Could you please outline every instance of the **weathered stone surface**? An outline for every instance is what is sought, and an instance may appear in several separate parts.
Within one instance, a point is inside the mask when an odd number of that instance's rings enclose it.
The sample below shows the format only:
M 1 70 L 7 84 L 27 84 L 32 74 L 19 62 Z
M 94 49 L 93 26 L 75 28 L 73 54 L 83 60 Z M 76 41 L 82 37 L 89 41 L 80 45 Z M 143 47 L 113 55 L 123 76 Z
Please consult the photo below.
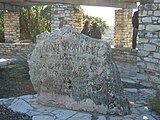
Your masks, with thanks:
M 143 47 L 144 51 L 155 51 L 156 49 L 156 45 L 152 44 L 144 44 L 144 49 Z
M 151 17 L 144 17 L 143 19 L 142 17 L 142 22 L 151 23 L 152 21 Z
M 33 116 L 32 120 L 54 120 L 56 118 L 48 115 L 40 115 L 38 116 Z
M 146 28 L 146 30 L 152 32 L 159 31 L 160 29 L 160 25 L 147 25 Z
M 20 33 L 20 28 L 19 17 L 18 12 L 14 12 L 10 11 L 8 12 L 4 12 L 4 27 L 5 31 L 4 29 L 5 42 L 10 43 L 16 42 L 19 41 Z
M 21 101 L 25 101 L 29 104 L 26 106 L 22 105 L 21 106 L 23 109 L 20 109 L 18 108 L 13 110 L 16 112 L 18 112 L 25 113 L 28 115 L 33 118 L 31 119 L 34 120 L 143 120 L 143 116 L 145 116 L 149 119 L 147 120 L 159 120 L 160 118 L 160 116 L 155 114 L 154 112 L 147 108 L 150 108 L 147 103 L 149 103 L 147 101 L 155 95 L 156 91 L 152 89 L 139 89 L 138 93 L 134 93 L 126 92 L 125 93 L 128 97 L 130 99 L 131 107 L 132 114 L 127 115 L 123 116 L 104 115 L 100 115 L 95 113 L 82 112 L 62 109 L 57 107 L 58 108 L 46 106 L 43 106 L 37 102 L 35 96 L 37 95 L 33 95 L 29 96 L 27 95 L 19 97 L 14 97 L 10 98 L 0 99 L 0 104 L 7 107 L 7 108 L 12 105 L 16 103 L 14 102 L 20 102 L 21 105 L 21 102 Z M 27 108 L 29 107 L 27 106 L 29 105 L 35 109 L 32 110 Z M 27 113 L 26 112 L 24 109 L 26 109 L 30 110 Z M 7 112 L 2 110 L 1 113 L 1 115 L 5 112 Z M 75 111 L 75 114 L 71 114 L 74 113 Z M 4 116 L 0 116 L 3 117 L 5 117 Z M 3 118 L 1 119 L 4 120 Z
M 147 11 L 141 11 L 143 12 L 139 12 L 139 15 L 140 17 L 145 16 L 147 15 Z M 141 6 L 140 5 L 140 7 L 141 7 Z
M 91 120 L 92 119 L 91 114 L 81 113 L 79 113 L 77 114 L 67 120 Z
M 28 112 L 29 110 L 33 110 L 33 109 L 28 103 L 23 100 L 19 99 L 21 100 L 14 101 L 16 102 L 13 101 L 13 104 L 10 106 L 8 107 L 14 111 L 16 111 L 24 113 Z
M 76 115 L 76 111 L 66 110 L 55 110 L 55 111 L 51 113 L 54 115 L 59 119 L 63 119 L 64 120 L 69 118 L 69 117 L 74 115 L 75 113 Z
M 116 66 L 111 56 L 111 49 L 108 43 L 104 41 L 91 38 L 77 32 L 72 28 L 68 26 L 64 28 L 59 31 L 55 31 L 47 36 L 43 40 L 38 37 L 41 40 L 37 40 L 38 42 L 35 48 L 29 57 L 28 61 L 30 70 L 30 77 L 33 84 L 34 88 L 38 93 L 38 101 L 43 104 L 48 105 L 56 105 L 61 107 L 65 107 L 71 109 L 89 111 L 96 111 L 100 113 L 109 114 L 116 114 L 123 115 L 129 113 L 129 108 L 128 101 L 125 97 L 123 93 L 123 89 L 121 83 L 120 75 Z
M 158 10 L 154 12 L 154 16 L 160 16 L 160 10 Z
M 119 10 L 115 10 L 115 31 L 116 31 L 114 35 L 114 46 L 116 46 L 116 48 L 123 48 L 121 47 L 131 48 L 132 34 L 131 35 L 132 31 L 132 23 L 131 25 L 132 21 L 131 19 L 132 17 L 132 10 L 130 9 L 117 9 Z
M 137 29 L 141 30 L 145 30 L 145 25 L 139 25 L 139 28 Z
M 160 59 L 160 53 L 154 53 L 153 57 L 154 55 L 154 58 L 156 58 Z

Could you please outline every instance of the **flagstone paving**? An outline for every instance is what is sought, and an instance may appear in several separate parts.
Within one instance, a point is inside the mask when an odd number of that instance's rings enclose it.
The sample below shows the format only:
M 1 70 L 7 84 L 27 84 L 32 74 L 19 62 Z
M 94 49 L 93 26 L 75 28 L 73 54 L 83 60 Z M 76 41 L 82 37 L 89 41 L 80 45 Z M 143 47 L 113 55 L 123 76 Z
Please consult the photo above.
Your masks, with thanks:
M 124 91 L 128 98 L 130 102 L 131 106 L 131 114 L 125 116 L 105 115 L 95 113 L 79 111 L 70 110 L 56 107 L 52 107 L 44 106 L 36 102 L 36 95 L 26 95 L 18 97 L 6 98 L 0 99 L 0 104 L 6 106 L 16 112 L 24 113 L 32 117 L 32 120 L 160 120 L 160 116 L 157 115 L 149 109 L 147 102 L 151 96 L 152 96 L 156 93 L 155 92 L 154 90 L 146 89 L 141 89 L 137 90 L 130 88 L 129 88 Z

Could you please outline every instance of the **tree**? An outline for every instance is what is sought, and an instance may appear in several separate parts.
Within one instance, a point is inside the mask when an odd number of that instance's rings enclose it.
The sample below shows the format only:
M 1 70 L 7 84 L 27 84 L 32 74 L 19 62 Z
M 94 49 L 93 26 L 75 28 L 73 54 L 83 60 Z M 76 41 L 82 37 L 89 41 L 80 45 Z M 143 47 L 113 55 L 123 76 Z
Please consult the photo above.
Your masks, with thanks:
M 108 27 L 107 24 L 104 22 L 106 21 L 104 21 L 100 18 L 99 17 L 95 17 L 87 15 L 84 15 L 83 19 L 85 20 L 83 21 L 90 21 L 91 24 L 96 23 L 97 23 L 98 27 L 103 35 L 105 33 L 105 29 L 109 29 L 109 25 Z
M 45 31 L 50 31 L 51 29 L 51 6 L 49 5 L 47 6 L 37 6 L 22 8 L 20 10 L 20 28 L 21 34 L 20 39 L 29 39 L 33 42 L 35 42 L 36 36 L 36 35 Z
M 4 11 L 2 10 L 0 10 L 0 42 L 4 42 L 4 27 L 3 14 Z

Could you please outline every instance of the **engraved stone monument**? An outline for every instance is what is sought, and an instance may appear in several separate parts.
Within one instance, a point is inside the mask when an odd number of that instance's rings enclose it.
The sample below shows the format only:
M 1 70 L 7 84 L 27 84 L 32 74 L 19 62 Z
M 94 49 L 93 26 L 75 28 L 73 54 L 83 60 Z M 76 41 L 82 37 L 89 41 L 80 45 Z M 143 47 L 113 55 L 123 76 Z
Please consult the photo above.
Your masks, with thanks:
M 120 75 L 111 55 L 111 49 L 108 43 L 102 40 L 98 40 L 84 35 L 75 31 L 72 27 L 68 26 L 58 31 L 57 29 L 51 33 L 46 32 L 37 36 L 37 43 L 35 48 L 32 53 L 28 57 L 28 62 L 30 70 L 30 77 L 35 90 L 38 94 L 37 98 L 40 103 L 45 105 L 62 107 L 75 110 L 92 111 L 101 113 L 106 114 L 114 114 L 123 115 L 128 114 L 130 110 L 128 101 L 125 97 L 123 93 L 123 88 L 121 82 Z

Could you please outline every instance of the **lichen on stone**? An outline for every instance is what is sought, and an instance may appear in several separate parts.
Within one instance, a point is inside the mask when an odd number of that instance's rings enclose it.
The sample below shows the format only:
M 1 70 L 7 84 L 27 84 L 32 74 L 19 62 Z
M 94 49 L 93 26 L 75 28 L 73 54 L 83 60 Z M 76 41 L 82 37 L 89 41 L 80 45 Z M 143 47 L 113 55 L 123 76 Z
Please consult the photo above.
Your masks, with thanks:
M 28 60 L 30 71 L 30 77 L 33 85 L 38 94 L 38 101 L 43 104 L 53 106 L 58 106 L 76 110 L 93 111 L 105 114 L 115 114 L 124 115 L 130 112 L 128 100 L 125 97 L 123 93 L 123 89 L 119 72 L 116 65 L 112 59 L 111 53 L 111 49 L 109 45 L 106 41 L 94 39 L 77 32 L 72 28 L 72 27 L 68 26 L 52 33 L 47 33 L 37 36 L 38 40 L 37 44 L 35 48 L 29 57 Z

